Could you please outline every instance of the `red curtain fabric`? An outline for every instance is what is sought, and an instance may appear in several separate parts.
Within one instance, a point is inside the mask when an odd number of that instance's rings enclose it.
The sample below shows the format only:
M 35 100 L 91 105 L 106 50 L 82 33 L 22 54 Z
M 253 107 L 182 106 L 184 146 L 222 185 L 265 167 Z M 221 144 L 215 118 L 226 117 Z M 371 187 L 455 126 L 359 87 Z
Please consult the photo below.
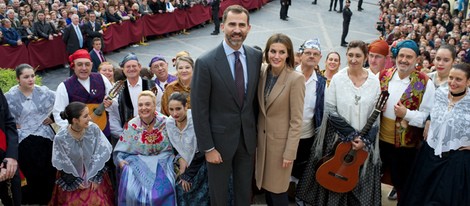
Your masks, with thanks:
M 52 40 L 46 40 L 44 39 L 40 41 L 34 42 L 30 42 L 27 47 L 29 52 L 29 63 L 32 67 L 37 68 L 41 70 L 66 63 L 68 58 L 68 54 L 67 54 L 65 45 L 62 40 L 61 36 L 57 36 Z
M 110 25 L 106 28 L 103 36 L 104 42 L 104 52 L 110 52 L 133 43 L 139 42 L 144 36 L 159 35 L 184 29 L 193 27 L 211 19 L 211 6 L 196 5 L 183 11 L 178 9 L 171 13 L 158 14 L 149 16 L 144 16 L 134 22 L 129 21 L 125 21 L 120 24 L 114 24 Z M 34 67 L 36 67 L 40 70 L 60 65 L 67 63 L 67 53 L 65 49 L 65 45 L 60 37 L 56 37 L 52 40 L 43 40 L 16 47 L 6 46 L 0 46 L 0 68 L 13 68 L 22 63 L 28 63 Z M 222 16 L 223 12 L 228 6 L 236 4 L 241 5 L 249 10 L 261 8 L 269 0 L 226 0 L 221 3 L 220 16 Z
M 185 15 L 186 11 L 182 10 L 176 10 L 172 13 L 168 13 L 158 14 L 150 16 L 144 16 L 148 18 L 143 18 L 144 22 L 144 35 L 147 36 L 155 35 L 159 35 L 180 30 L 186 28 L 190 28 L 185 26 Z
M 206 21 L 211 19 L 211 7 L 209 6 L 203 7 L 205 6 L 199 5 L 195 5 L 190 9 L 185 12 L 186 18 L 186 25 L 190 27 L 192 27 L 200 24 Z
M 2 45 L 4 46 L 0 46 L 0 68 L 14 68 L 18 65 L 22 63 L 29 63 L 29 56 L 27 47 L 24 45 L 19 46 L 15 47 L 9 46 Z

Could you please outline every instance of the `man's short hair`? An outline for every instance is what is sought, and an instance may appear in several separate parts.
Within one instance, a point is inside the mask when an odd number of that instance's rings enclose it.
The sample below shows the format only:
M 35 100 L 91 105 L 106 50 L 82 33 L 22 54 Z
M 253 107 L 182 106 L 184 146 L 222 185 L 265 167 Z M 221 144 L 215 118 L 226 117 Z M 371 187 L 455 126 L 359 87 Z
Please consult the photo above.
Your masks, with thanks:
M 15 11 L 12 9 L 8 9 L 6 13 L 8 15 L 11 13 L 15 14 Z
M 100 41 L 102 40 L 98 37 L 94 37 L 92 40 L 93 44 L 98 41 L 102 42 Z
M 226 20 L 229 12 L 231 12 L 237 14 L 245 13 L 247 17 L 247 22 L 249 25 L 249 14 L 248 10 L 247 10 L 243 7 L 239 5 L 233 5 L 226 8 L 223 14 L 222 22 L 224 23 Z

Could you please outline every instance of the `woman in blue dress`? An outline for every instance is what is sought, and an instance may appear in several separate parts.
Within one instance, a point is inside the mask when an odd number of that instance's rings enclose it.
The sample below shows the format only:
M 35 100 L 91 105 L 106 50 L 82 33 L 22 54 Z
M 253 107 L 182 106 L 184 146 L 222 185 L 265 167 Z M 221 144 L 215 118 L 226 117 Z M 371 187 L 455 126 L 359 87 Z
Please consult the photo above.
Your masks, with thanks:
M 170 141 L 177 155 L 178 171 L 176 183 L 176 188 L 177 202 L 179 206 L 194 205 L 195 201 L 199 205 L 209 205 L 210 203 L 208 188 L 208 184 L 207 169 L 205 163 L 205 156 L 203 152 L 198 151 L 191 112 L 188 108 L 187 99 L 187 95 L 183 93 L 175 92 L 170 95 L 168 102 L 168 110 L 171 116 L 166 121 L 166 127 Z

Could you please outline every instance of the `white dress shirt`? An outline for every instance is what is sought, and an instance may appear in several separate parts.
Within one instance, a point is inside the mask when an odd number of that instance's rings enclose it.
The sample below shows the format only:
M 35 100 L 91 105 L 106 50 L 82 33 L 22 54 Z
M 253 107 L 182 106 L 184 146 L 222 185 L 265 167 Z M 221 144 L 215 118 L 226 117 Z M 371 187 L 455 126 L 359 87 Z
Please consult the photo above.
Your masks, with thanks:
M 421 128 L 423 128 L 426 120 L 430 112 L 434 102 L 435 87 L 431 79 L 426 84 L 425 92 L 418 110 L 409 110 L 408 108 L 404 118 L 408 123 L 409 125 Z M 389 98 L 386 104 L 386 109 L 383 113 L 384 117 L 391 119 L 396 119 L 394 107 L 399 101 L 404 92 L 407 88 L 411 81 L 410 80 L 409 76 L 402 79 L 401 80 L 399 76 L 397 71 L 390 80 L 388 86 Z
M 60 126 L 60 127 L 67 126 L 68 124 L 67 120 L 63 120 L 60 116 L 60 112 L 64 111 L 66 106 L 70 103 L 69 101 L 67 89 L 66 88 L 64 82 L 61 82 L 58 86 L 57 90 L 56 91 L 56 97 L 54 105 L 53 113 L 54 119 L 56 124 Z M 104 82 L 105 88 L 105 97 L 108 94 L 112 87 L 112 85 L 108 79 L 105 76 L 101 75 L 102 78 Z M 90 93 L 90 78 L 88 78 L 85 80 L 78 79 L 79 83 Z M 117 103 L 113 100 L 113 104 Z M 105 110 L 109 111 L 109 107 Z

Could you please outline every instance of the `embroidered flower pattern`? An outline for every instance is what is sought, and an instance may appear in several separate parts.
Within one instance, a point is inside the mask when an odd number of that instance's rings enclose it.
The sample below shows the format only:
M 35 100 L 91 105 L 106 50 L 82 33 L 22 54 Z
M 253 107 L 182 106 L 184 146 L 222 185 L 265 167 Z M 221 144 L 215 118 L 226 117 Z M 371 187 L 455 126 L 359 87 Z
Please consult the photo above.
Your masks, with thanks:
M 155 129 L 156 130 L 154 130 L 150 132 L 146 132 L 148 131 L 144 130 L 142 136 L 141 141 L 146 144 L 158 144 L 162 142 L 163 138 L 163 137 L 160 131 Z

